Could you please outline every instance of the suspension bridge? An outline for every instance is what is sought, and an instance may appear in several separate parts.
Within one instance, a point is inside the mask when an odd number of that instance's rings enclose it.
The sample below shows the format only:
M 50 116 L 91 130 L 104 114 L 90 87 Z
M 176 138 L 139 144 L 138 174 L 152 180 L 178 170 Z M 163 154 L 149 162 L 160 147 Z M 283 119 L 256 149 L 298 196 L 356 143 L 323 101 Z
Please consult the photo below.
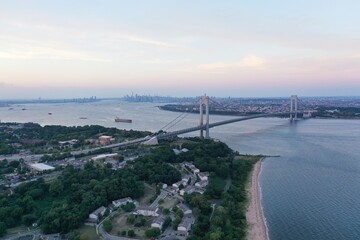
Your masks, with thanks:
M 280 117 L 289 116 L 290 121 L 294 121 L 298 120 L 298 114 L 302 114 L 303 112 L 298 111 L 298 99 L 297 95 L 292 95 L 290 99 L 290 110 L 285 112 L 281 112 L 260 114 L 250 116 L 235 118 L 218 122 L 210 123 L 209 116 L 209 104 L 210 100 L 208 96 L 200 96 L 200 105 L 199 109 L 200 117 L 200 124 L 197 126 L 178 130 L 170 132 L 162 132 L 155 134 L 149 139 L 145 141 L 144 140 L 145 144 L 156 144 L 158 140 L 165 139 L 177 136 L 183 134 L 198 131 L 200 131 L 200 137 L 204 139 L 204 130 L 205 132 L 205 138 L 210 138 L 210 133 L 209 129 L 215 127 L 233 123 L 238 122 L 245 121 L 258 118 L 269 117 Z M 166 125 L 161 129 L 168 129 L 180 122 L 180 121 L 186 117 L 186 113 L 182 113 L 176 118 L 172 121 Z M 205 124 L 204 121 L 204 106 L 205 108 Z M 214 102 L 216 104 L 222 107 L 221 104 Z

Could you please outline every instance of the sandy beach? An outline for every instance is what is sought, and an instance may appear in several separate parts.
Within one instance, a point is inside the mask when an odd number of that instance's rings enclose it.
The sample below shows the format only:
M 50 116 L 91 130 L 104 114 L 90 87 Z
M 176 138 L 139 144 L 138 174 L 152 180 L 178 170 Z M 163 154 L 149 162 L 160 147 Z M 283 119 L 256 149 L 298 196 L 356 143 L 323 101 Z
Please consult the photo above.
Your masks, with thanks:
M 263 213 L 261 206 L 260 191 L 258 183 L 258 177 L 260 172 L 263 159 L 262 159 L 256 163 L 253 170 L 251 174 L 251 178 L 248 185 L 247 190 L 248 197 L 249 199 L 249 203 L 247 207 L 246 218 L 248 226 L 247 236 L 246 239 L 251 240 L 266 240 L 268 239 L 266 226 L 265 225 Z

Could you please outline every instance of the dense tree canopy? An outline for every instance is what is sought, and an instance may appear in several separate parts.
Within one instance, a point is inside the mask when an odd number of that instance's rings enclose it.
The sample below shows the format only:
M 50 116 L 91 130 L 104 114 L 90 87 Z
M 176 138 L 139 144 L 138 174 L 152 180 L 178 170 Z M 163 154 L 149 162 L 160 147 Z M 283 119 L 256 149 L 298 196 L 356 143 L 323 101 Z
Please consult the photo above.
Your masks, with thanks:
M 50 183 L 45 183 L 42 179 L 32 182 L 22 184 L 15 189 L 15 194 L 9 197 L 5 196 L 0 197 L 0 219 L 3 219 L 4 223 L 7 228 L 16 226 L 20 224 L 30 225 L 34 222 L 38 220 L 41 227 L 45 233 L 49 233 L 60 232 L 65 233 L 72 229 L 79 227 L 88 216 L 90 212 L 103 205 L 106 205 L 112 201 L 119 198 L 128 197 L 137 198 L 143 195 L 144 191 L 143 183 L 139 181 L 136 175 L 130 171 L 126 170 L 122 170 L 114 171 L 110 169 L 97 166 L 91 162 L 87 162 L 82 170 L 76 169 L 71 166 L 66 167 L 62 175 L 57 179 Z

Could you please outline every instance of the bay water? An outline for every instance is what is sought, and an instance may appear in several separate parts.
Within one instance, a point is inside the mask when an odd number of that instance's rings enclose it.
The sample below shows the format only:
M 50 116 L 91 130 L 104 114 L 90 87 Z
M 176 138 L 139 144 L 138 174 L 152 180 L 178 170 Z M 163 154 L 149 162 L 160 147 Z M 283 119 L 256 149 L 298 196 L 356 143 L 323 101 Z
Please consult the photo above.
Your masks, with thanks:
M 248 154 L 279 155 L 279 157 L 266 158 L 263 163 L 259 181 L 260 181 L 263 209 L 271 240 L 317 240 L 360 239 L 360 120 L 350 120 L 310 119 L 291 123 L 287 119 L 273 118 L 261 118 L 222 126 L 210 129 L 210 136 L 226 143 L 233 149 L 241 153 Z M 67 126 L 96 124 L 108 127 L 115 127 L 123 129 L 146 130 L 156 132 L 180 115 L 180 113 L 159 110 L 154 103 L 130 103 L 112 100 L 81 104 L 77 103 L 57 104 L 36 104 L 14 105 L 10 111 L 7 107 L 0 108 L 0 121 L 5 122 L 34 122 L 44 125 L 63 125 Z M 195 114 L 187 114 L 183 121 L 168 130 L 169 131 L 198 125 L 199 117 Z M 211 115 L 209 121 L 214 122 L 228 119 L 233 117 Z M 117 123 L 113 120 L 117 117 L 132 119 L 133 123 Z M 184 136 L 195 136 L 199 133 L 191 133 Z

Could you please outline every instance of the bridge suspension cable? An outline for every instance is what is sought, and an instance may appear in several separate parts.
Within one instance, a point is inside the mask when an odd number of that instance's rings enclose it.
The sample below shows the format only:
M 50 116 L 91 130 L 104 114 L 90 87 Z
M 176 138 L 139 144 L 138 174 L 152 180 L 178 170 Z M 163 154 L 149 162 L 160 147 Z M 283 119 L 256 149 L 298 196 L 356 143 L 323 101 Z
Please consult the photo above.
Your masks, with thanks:
M 182 121 L 183 119 L 187 117 L 189 113 L 187 112 L 185 112 L 184 115 L 171 125 L 169 126 L 165 129 L 163 130 L 166 131 L 172 128 Z
M 175 118 L 161 128 L 158 132 L 162 130 L 166 130 L 164 129 L 166 128 L 170 125 L 172 124 L 184 115 L 187 113 L 185 112 L 183 112 L 180 114 Z
M 175 118 L 165 125 L 158 131 L 152 135 L 150 136 L 155 136 L 159 134 L 160 131 L 166 131 L 172 128 L 182 121 L 182 120 L 186 118 L 190 112 L 190 109 L 189 111 L 185 111 L 180 114 Z M 197 101 L 194 101 L 190 103 L 189 106 L 197 105 Z

